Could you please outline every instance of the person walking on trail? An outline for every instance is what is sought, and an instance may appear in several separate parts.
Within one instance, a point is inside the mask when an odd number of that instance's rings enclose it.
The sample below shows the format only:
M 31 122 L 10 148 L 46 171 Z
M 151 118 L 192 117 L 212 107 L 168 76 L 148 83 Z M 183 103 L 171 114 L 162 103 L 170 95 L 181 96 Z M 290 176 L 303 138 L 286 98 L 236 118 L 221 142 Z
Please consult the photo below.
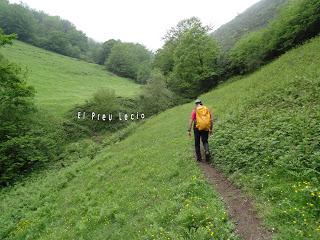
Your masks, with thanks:
M 202 161 L 201 153 L 200 150 L 200 139 L 201 139 L 205 151 L 206 161 L 210 161 L 210 154 L 208 142 L 208 137 L 212 134 L 213 120 L 213 116 L 211 112 L 207 107 L 203 105 L 201 100 L 199 99 L 198 98 L 195 102 L 195 107 L 192 112 L 191 115 L 189 122 L 189 124 L 188 133 L 191 138 L 191 133 L 192 125 L 193 123 L 194 137 L 195 145 L 195 149 L 197 160 L 198 161 Z

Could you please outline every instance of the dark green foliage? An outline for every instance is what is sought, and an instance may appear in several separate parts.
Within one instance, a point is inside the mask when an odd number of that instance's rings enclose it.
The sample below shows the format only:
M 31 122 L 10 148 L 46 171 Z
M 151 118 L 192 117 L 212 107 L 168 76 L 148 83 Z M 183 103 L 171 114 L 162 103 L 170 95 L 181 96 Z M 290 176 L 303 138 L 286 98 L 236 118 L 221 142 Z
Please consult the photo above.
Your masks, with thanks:
M 210 82 L 217 73 L 217 60 L 219 52 L 216 42 L 206 33 L 207 29 L 201 26 L 200 24 L 189 29 L 182 34 L 176 47 L 174 53 L 174 65 L 172 73 L 170 76 L 168 81 L 169 87 L 182 96 L 187 97 L 195 97 L 210 87 Z
M 84 56 L 84 60 L 89 61 L 87 62 L 99 63 L 101 58 L 102 44 L 97 42 L 90 38 L 88 38 L 88 50 L 86 52 L 86 56 Z
M 71 23 L 58 17 L 48 15 L 43 12 L 39 12 L 31 9 L 24 5 L 20 4 L 9 4 L 9 2 L 5 0 L 0 0 L 0 26 L 6 34 L 16 33 L 19 40 L 27 42 L 39 47 L 65 55 L 78 58 L 88 58 L 87 54 L 88 46 L 88 40 L 86 36 L 83 32 L 77 30 L 75 26 Z
M 20 68 L 6 60 L 0 55 L 0 144 L 0 185 L 7 183 L 7 181 L 11 179 L 20 171 L 27 168 L 25 165 L 34 157 L 33 155 L 35 148 L 31 148 L 24 144 L 29 142 L 29 137 L 27 135 L 30 130 L 31 115 L 36 111 L 33 104 L 34 89 L 26 84 L 25 80 Z M 7 37 L 0 34 L 1 42 L 6 42 Z
M 179 95 L 186 98 L 192 98 L 207 90 L 215 84 L 215 78 L 218 74 L 218 67 L 217 62 L 219 54 L 219 50 L 215 40 L 208 35 L 209 27 L 202 25 L 201 21 L 197 18 L 193 17 L 179 22 L 177 26 L 169 30 L 165 37 L 166 43 L 162 49 L 158 50 L 153 64 L 154 68 L 159 68 L 168 79 L 168 85 L 170 89 Z
M 59 125 L 54 123 L 50 120 L 43 118 L 38 114 L 32 117 L 34 118 L 28 121 L 28 130 L 24 132 L 17 132 L 17 136 L 11 137 L 6 141 L 1 141 L 0 154 L 0 185 L 7 185 L 16 180 L 23 177 L 28 173 L 58 159 L 58 155 L 62 152 L 65 141 L 64 134 Z
M 162 73 L 166 76 L 168 76 L 169 73 L 172 72 L 174 64 L 174 59 L 173 55 L 176 44 L 172 42 L 166 42 L 162 48 L 157 50 L 153 63 L 153 67 L 156 68 L 160 69 Z
M 0 55 L 0 114 L 1 118 L 0 125 L 0 141 L 6 141 L 13 137 L 17 136 L 21 133 L 25 133 L 29 128 L 28 123 L 28 119 L 30 119 L 30 116 L 35 110 L 33 103 L 34 89 L 26 84 L 25 77 L 22 72 L 20 68 L 16 65 L 9 62 Z M 3 36 L 0 31 L 0 42 L 2 43 L 8 41 L 8 36 Z
M 279 10 L 287 0 L 262 0 L 249 8 L 229 22 L 225 24 L 212 33 L 212 35 L 218 42 L 221 47 L 223 52 L 228 52 L 241 37 L 250 32 L 255 31 L 266 26 L 272 19 L 276 17 Z
M 142 87 L 142 92 L 139 97 L 138 104 L 139 102 L 139 106 L 143 111 L 143 113 L 149 116 L 156 114 L 165 110 L 177 104 L 177 98 L 175 98 L 173 93 L 166 87 L 165 77 L 161 73 L 160 71 L 154 71 L 148 80 L 146 85 Z
M 148 61 L 141 64 L 138 66 L 137 75 L 137 83 L 142 84 L 146 84 L 151 74 L 152 68 L 151 63 L 152 62 Z
M 5 35 L 4 36 L 3 31 L 0 27 L 0 47 L 5 45 L 8 44 L 12 44 L 12 40 L 16 39 L 16 35 L 14 34 L 9 35 Z
M 110 39 L 102 44 L 99 54 L 96 60 L 96 64 L 97 63 L 101 65 L 105 64 L 107 59 L 109 58 L 112 49 L 115 44 L 121 42 L 118 40 Z
M 60 150 L 60 144 L 62 140 L 62 134 L 54 123 L 36 114 L 36 109 L 33 102 L 34 94 L 34 89 L 26 83 L 25 76 L 19 66 L 9 62 L 0 55 L 0 147 L 0 185 L 5 185 L 9 183 L 20 175 L 28 172 L 35 166 L 40 166 L 45 162 L 55 159 Z M 13 37 L 4 35 L 0 32 L 0 46 L 10 42 Z
M 290 0 L 284 7 L 279 14 L 280 15 L 265 28 L 259 31 L 250 33 L 239 40 L 235 46 L 230 51 L 230 59 L 233 70 L 237 73 L 242 73 L 251 71 L 263 64 L 271 60 L 285 52 L 289 49 L 318 34 L 320 30 L 320 1 L 301 0 Z
M 7 34 L 17 33 L 19 39 L 23 41 L 32 43 L 35 30 L 35 20 L 33 16 L 31 11 L 25 7 L 21 5 L 15 4 L 9 4 L 9 2 L 5 0 L 0 0 L 0 27 L 3 28 L 4 32 Z
M 129 99 L 121 98 L 116 96 L 114 90 L 104 89 L 100 89 L 95 93 L 91 99 L 87 100 L 85 104 L 78 105 L 73 108 L 67 113 L 66 118 L 67 119 L 64 123 L 64 128 L 67 135 L 71 139 L 75 140 L 80 137 L 91 136 L 97 135 L 106 132 L 113 132 L 117 130 L 126 126 L 132 120 L 124 121 L 125 120 L 119 121 L 119 113 L 127 113 L 131 114 L 136 112 L 135 104 L 133 99 Z M 105 120 L 100 119 L 98 121 L 97 114 L 106 114 Z M 83 112 L 87 112 L 85 118 L 83 118 Z M 96 114 L 92 120 L 92 111 Z M 112 115 L 112 120 L 109 121 L 109 114 Z M 78 118 L 78 112 L 81 112 L 81 116 L 82 117 Z
M 129 78 L 133 79 L 138 82 L 144 82 L 147 77 L 146 74 L 150 71 L 146 71 L 145 68 L 151 68 L 151 54 L 143 45 L 131 43 L 116 42 L 112 48 L 109 56 L 105 63 L 108 70 L 120 76 Z

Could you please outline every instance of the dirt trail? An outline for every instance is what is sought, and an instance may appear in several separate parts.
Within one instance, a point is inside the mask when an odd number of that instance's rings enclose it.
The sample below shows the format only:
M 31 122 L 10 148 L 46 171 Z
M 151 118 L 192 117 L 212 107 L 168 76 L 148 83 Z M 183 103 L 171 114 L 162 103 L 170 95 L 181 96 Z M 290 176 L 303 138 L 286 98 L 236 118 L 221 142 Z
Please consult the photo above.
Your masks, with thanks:
M 236 233 L 244 239 L 247 240 L 268 240 L 272 239 L 272 233 L 268 231 L 262 226 L 262 222 L 258 217 L 251 200 L 238 188 L 234 185 L 224 176 L 212 166 L 206 163 L 199 163 L 199 164 L 205 174 L 214 187 L 220 194 L 222 196 L 223 200 L 227 207 L 231 220 L 235 223 Z

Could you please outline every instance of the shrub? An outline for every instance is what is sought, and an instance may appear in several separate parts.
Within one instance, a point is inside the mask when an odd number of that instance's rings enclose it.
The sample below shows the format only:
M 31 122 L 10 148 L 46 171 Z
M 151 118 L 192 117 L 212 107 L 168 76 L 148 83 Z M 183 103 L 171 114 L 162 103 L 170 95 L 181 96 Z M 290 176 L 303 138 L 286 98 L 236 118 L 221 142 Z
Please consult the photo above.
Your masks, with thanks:
M 68 135 L 71 139 L 75 139 L 81 137 L 87 136 L 91 136 L 102 133 L 107 132 L 113 132 L 126 126 L 130 121 L 120 121 L 118 118 L 119 111 L 121 113 L 129 113 L 136 112 L 134 100 L 132 99 L 121 98 L 116 96 L 114 91 L 109 89 L 100 89 L 95 93 L 91 99 L 87 100 L 84 104 L 76 106 L 69 111 L 66 115 L 66 120 L 64 123 L 65 129 Z M 97 120 L 97 114 L 106 114 L 106 120 Z M 85 111 L 86 116 L 83 120 L 83 117 L 78 118 L 78 113 L 79 111 L 82 115 Z M 110 122 L 108 118 L 108 114 L 112 115 L 112 119 Z M 96 116 L 93 120 L 91 117 L 94 112 Z M 71 126 L 71 129 L 67 129 Z
M 159 71 L 155 70 L 151 75 L 147 82 L 147 84 L 143 87 L 142 92 L 138 99 L 139 106 L 142 110 L 143 113 L 149 116 L 156 114 L 167 109 L 173 105 L 175 101 L 174 95 L 166 86 L 165 79 L 163 75 Z

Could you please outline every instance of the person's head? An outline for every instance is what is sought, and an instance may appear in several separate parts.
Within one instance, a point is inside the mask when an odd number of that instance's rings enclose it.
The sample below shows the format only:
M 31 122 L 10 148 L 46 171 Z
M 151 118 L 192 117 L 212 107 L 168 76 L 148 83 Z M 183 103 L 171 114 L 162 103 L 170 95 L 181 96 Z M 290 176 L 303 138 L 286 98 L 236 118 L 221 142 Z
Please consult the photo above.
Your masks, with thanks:
M 200 99 L 196 99 L 198 100 L 195 100 L 195 104 L 196 106 L 201 105 L 202 105 L 202 101 Z

